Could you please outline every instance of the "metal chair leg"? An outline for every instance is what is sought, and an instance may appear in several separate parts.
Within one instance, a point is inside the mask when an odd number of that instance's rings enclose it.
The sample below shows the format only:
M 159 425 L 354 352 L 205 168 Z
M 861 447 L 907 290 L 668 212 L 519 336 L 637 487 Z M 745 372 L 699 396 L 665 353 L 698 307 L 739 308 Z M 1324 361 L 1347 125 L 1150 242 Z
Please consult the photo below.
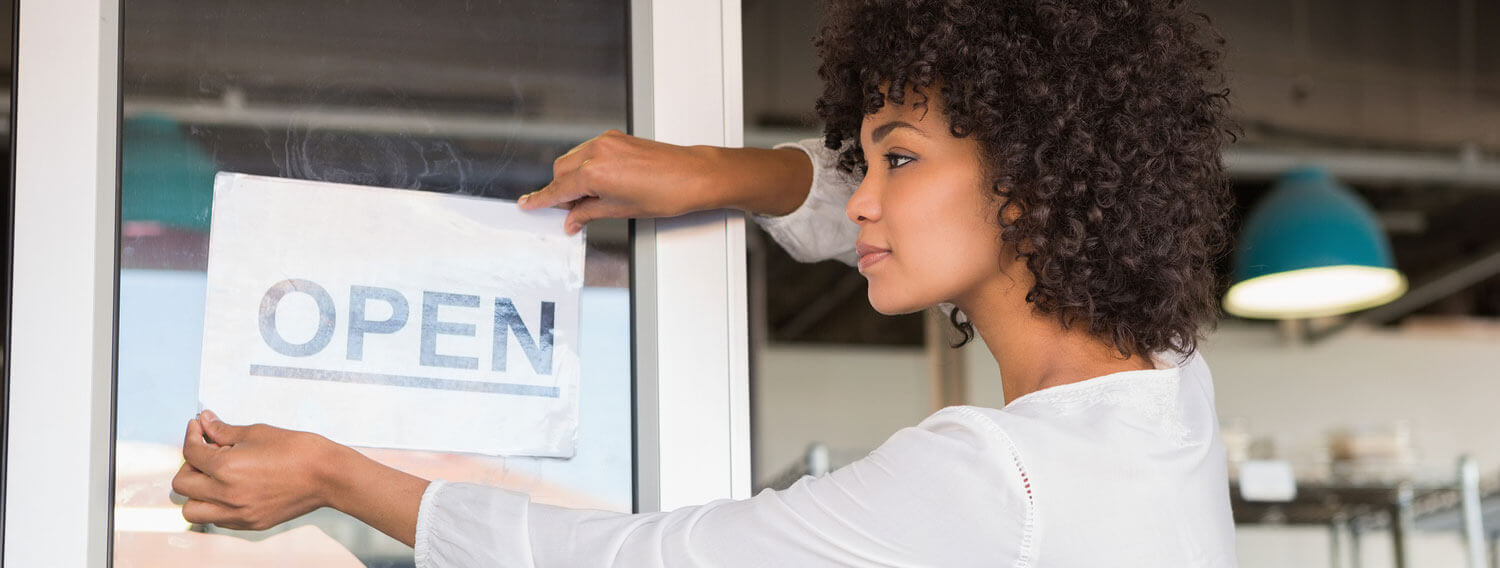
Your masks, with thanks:
M 1469 568 L 1484 568 L 1488 563 L 1485 542 L 1479 480 L 1479 469 L 1476 461 L 1470 455 L 1465 455 L 1460 458 L 1458 466 L 1458 479 L 1461 498 L 1462 526 Z
M 1397 502 L 1391 506 L 1391 524 L 1394 553 L 1394 568 L 1407 568 L 1411 566 L 1407 539 L 1412 533 L 1414 529 L 1414 521 L 1412 511 L 1412 505 L 1414 498 L 1414 490 L 1410 482 L 1404 482 L 1399 485 L 1397 493 Z
M 1330 566 L 1333 568 L 1344 568 L 1343 553 L 1343 544 L 1344 536 L 1348 529 L 1349 524 L 1345 518 L 1341 516 L 1335 516 L 1330 525 Z

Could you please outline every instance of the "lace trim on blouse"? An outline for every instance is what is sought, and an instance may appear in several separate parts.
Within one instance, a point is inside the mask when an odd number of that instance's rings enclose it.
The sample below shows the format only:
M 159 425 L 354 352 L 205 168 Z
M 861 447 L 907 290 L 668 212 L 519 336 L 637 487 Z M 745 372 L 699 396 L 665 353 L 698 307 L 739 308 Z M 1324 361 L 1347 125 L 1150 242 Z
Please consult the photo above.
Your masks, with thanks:
M 1064 415 L 1077 413 L 1098 405 L 1107 405 L 1136 410 L 1158 425 L 1163 433 L 1179 445 L 1187 444 L 1192 432 L 1184 423 L 1178 404 L 1181 380 L 1180 369 L 1175 368 L 1121 372 L 1075 383 L 1043 389 L 1023 396 L 1010 403 L 1007 408 L 1022 403 L 1049 406 L 1053 413 Z
M 970 407 L 951 407 L 956 411 L 982 425 L 992 434 L 1003 441 L 1015 466 L 1018 471 L 1025 490 L 1026 508 L 1019 550 L 1013 568 L 1030 568 L 1032 564 L 1034 541 L 1034 530 L 1036 515 L 1036 507 L 1029 477 L 1016 445 L 1003 429 L 990 418 Z

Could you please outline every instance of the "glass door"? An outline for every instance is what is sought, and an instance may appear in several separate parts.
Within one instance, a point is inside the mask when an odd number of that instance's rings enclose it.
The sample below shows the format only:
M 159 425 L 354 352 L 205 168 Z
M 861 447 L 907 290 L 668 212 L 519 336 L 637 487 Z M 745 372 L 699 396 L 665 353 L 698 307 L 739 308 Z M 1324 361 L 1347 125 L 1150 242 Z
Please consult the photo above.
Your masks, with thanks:
M 329 508 L 266 531 L 237 533 L 185 523 L 166 488 L 178 468 L 184 418 L 197 413 L 205 334 L 205 301 L 215 175 L 223 172 L 512 200 L 548 182 L 553 158 L 607 129 L 627 129 L 627 6 L 610 0 L 530 0 L 501 3 L 424 2 L 419 0 L 238 2 L 229 0 L 129 0 L 123 3 L 118 354 L 115 415 L 114 559 L 117 566 L 204 565 L 329 565 L 342 549 L 345 563 L 372 566 L 410 565 L 411 549 Z M 630 307 L 628 229 L 624 220 L 596 224 L 587 232 L 585 280 L 578 312 L 581 369 L 576 454 L 567 459 L 372 448 L 361 449 L 374 459 L 419 476 L 485 483 L 529 493 L 540 503 L 626 512 L 632 511 Z M 394 418 L 356 405 L 307 404 L 347 431 Z M 373 391 L 420 397 L 427 387 L 340 383 L 328 386 L 339 399 Z M 482 328 L 483 309 L 440 311 L 453 324 Z M 299 379 L 256 375 L 245 380 L 252 390 Z M 363 227 L 355 218 L 330 218 L 329 223 Z M 366 332 L 364 350 L 379 349 L 376 335 Z M 524 396 L 474 392 L 468 398 Z M 465 353 L 465 346 L 451 340 L 444 348 Z M 284 325 L 288 337 L 307 331 Z
M 184 523 L 170 493 L 184 422 L 198 410 L 214 174 L 226 172 L 506 200 L 550 180 L 552 158 L 610 127 L 679 144 L 739 144 L 738 2 L 555 0 L 494 3 L 363 2 L 121 0 L 22 1 L 17 118 L 16 237 L 12 330 L 7 352 L 5 561 L 54 565 L 410 565 L 410 550 L 338 513 L 323 509 L 264 533 L 236 533 Z M 643 512 L 749 494 L 744 282 L 743 218 L 726 212 L 707 212 L 673 220 L 597 223 L 589 228 L 579 314 L 579 417 L 575 453 L 569 459 L 363 448 L 373 458 L 418 475 L 479 482 L 528 492 L 538 501 L 576 507 Z

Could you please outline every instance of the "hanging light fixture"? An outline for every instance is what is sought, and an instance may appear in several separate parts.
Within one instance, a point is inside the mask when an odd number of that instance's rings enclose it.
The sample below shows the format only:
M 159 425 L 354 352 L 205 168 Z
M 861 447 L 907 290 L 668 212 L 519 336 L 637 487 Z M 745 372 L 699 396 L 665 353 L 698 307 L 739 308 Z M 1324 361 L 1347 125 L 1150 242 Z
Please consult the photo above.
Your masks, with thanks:
M 1224 298 L 1225 310 L 1240 317 L 1267 319 L 1298 319 L 1332 316 L 1374 307 L 1398 298 L 1408 289 L 1405 277 L 1395 269 L 1390 246 L 1372 208 L 1351 190 L 1337 182 L 1324 170 L 1308 167 L 1289 171 L 1247 217 L 1235 258 L 1235 281 Z

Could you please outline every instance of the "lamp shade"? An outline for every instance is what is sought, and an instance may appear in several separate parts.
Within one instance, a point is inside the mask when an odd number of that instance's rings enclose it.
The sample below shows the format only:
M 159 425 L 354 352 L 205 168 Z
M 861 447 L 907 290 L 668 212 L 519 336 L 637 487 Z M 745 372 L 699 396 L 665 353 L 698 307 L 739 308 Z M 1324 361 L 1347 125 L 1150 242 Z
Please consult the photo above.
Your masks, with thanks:
M 1246 219 L 1235 258 L 1235 281 L 1224 298 L 1224 308 L 1232 314 L 1246 318 L 1291 319 L 1331 316 L 1373 307 L 1393 300 L 1405 292 L 1408 282 L 1395 268 L 1389 243 L 1372 208 L 1350 189 L 1337 182 L 1327 172 L 1316 168 L 1301 168 L 1286 173 Z

